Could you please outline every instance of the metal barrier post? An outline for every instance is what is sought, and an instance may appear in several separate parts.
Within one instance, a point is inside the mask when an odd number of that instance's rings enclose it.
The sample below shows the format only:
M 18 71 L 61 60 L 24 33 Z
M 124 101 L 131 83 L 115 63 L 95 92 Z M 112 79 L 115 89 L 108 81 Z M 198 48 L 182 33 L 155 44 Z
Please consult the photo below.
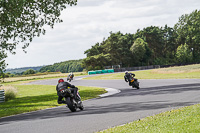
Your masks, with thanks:
M 4 90 L 0 90 L 0 103 L 5 102 L 5 94 Z

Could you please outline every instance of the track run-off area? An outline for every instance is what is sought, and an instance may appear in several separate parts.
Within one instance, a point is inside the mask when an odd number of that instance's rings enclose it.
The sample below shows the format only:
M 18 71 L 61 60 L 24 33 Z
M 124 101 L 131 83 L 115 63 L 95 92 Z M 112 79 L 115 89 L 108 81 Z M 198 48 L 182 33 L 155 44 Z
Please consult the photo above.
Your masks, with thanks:
M 72 112 L 64 105 L 59 107 L 36 111 L 13 116 L 5 117 L 0 119 L 0 133 L 53 133 L 57 132 L 76 133 L 91 133 L 107 129 L 116 126 L 121 125 L 143 118 L 150 116 L 173 109 L 181 107 L 195 104 L 200 103 L 200 79 L 153 79 L 143 80 L 139 79 L 141 89 L 136 89 L 132 88 L 123 80 L 85 80 L 80 77 L 75 77 L 75 79 L 70 83 L 76 86 L 94 86 L 98 87 L 107 88 L 109 92 L 101 97 L 84 101 L 83 102 L 85 108 L 83 111 L 77 110 L 77 112 Z M 59 79 L 50 79 L 48 80 L 40 80 L 28 83 L 29 84 L 56 85 L 58 80 Z

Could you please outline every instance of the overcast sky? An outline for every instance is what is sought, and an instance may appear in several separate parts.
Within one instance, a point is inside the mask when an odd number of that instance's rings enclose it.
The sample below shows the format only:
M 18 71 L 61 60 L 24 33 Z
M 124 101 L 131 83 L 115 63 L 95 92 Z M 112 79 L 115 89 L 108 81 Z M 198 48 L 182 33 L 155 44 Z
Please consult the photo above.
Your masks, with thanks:
M 8 54 L 8 58 L 6 58 L 7 68 L 15 68 L 35 66 L 49 65 L 63 61 L 81 59 L 85 58 L 84 51 L 90 48 L 98 42 L 102 42 L 103 38 L 107 38 L 110 34 L 109 33 L 111 30 L 114 33 L 119 31 L 123 33 L 136 33 L 137 29 L 142 29 L 149 26 L 155 26 L 164 27 L 166 23 L 168 26 L 173 27 L 175 23 L 177 23 L 180 16 L 184 14 L 188 14 L 195 10 L 199 10 L 200 4 L 200 0 L 78 0 L 77 5 L 72 7 L 68 6 L 66 10 L 63 11 L 61 17 L 64 22 L 55 24 L 54 29 L 47 27 L 46 30 L 46 34 L 34 39 L 33 41 L 27 49 L 27 53 L 24 53 L 20 47 L 16 50 L 17 54 L 15 55 Z

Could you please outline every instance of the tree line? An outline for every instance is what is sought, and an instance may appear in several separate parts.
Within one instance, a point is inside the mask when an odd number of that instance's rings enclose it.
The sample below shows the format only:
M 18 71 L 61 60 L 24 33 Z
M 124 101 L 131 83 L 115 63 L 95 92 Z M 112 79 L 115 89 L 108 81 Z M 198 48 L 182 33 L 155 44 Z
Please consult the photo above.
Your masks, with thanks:
M 102 42 L 98 42 L 93 46 L 89 49 L 84 52 L 87 57 L 83 59 L 82 66 L 88 70 L 103 69 L 105 66 L 120 65 L 123 67 L 128 67 L 150 65 L 167 65 L 179 63 L 179 64 L 192 63 L 199 63 L 200 61 L 200 11 L 196 10 L 191 13 L 183 15 L 179 18 L 179 21 L 173 26 L 175 27 L 170 27 L 166 25 L 164 27 L 152 26 L 144 28 L 141 31 L 139 28 L 135 34 L 128 33 L 124 34 L 119 31 L 115 33 L 110 32 L 110 36 L 106 39 L 104 38 Z
M 75 72 L 79 72 L 83 71 L 83 67 L 81 66 L 82 60 L 82 59 L 78 60 L 74 60 L 66 61 L 58 63 L 54 63 L 53 65 L 48 65 L 43 67 L 38 71 L 41 72 L 60 72 L 64 73 Z
M 122 34 L 120 31 L 116 33 L 110 32 L 110 36 L 102 41 L 97 43 L 89 49 L 85 51 L 87 58 L 83 59 L 80 64 L 74 65 L 72 70 L 69 65 L 59 65 L 55 63 L 55 67 L 48 66 L 40 71 L 59 71 L 63 72 L 76 71 L 81 71 L 84 67 L 88 70 L 97 69 L 101 69 L 105 66 L 116 65 L 122 65 L 122 67 L 159 64 L 162 65 L 178 63 L 188 63 L 192 62 L 197 63 L 200 61 L 200 34 L 199 30 L 200 24 L 200 11 L 196 10 L 189 14 L 182 15 L 177 23 L 173 27 L 169 27 L 166 25 L 162 27 L 153 26 L 147 27 L 141 30 L 139 28 L 135 34 L 130 33 Z M 0 1 L 0 33 L 1 31 L 0 38 L 0 78 L 2 77 L 7 65 L 5 61 L 8 52 L 15 54 L 16 47 L 22 44 L 22 49 L 26 49 L 35 37 L 39 37 L 40 35 L 45 34 L 44 26 L 47 25 L 53 28 L 54 24 L 62 22 L 60 18 L 61 12 L 68 5 L 72 6 L 77 4 L 77 0 L 70 0 L 58 1 L 60 0 L 50 1 L 46 0 L 42 1 L 28 1 L 20 0 L 18 1 Z
M 49 74 L 47 73 L 56 72 L 66 73 L 73 72 L 81 72 L 83 71 L 83 67 L 81 66 L 82 62 L 82 59 L 78 60 L 72 60 L 56 63 L 55 63 L 52 65 L 43 66 L 35 67 L 29 67 L 19 68 L 8 70 L 2 75 L 2 78 L 15 77 L 21 76 L 38 75 Z

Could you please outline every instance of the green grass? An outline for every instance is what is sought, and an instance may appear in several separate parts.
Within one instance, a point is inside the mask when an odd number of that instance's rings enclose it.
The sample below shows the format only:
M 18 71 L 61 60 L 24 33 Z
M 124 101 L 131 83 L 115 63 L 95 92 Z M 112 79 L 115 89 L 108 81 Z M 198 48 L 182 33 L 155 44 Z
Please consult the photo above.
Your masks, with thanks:
M 136 78 L 141 79 L 184 79 L 189 78 L 187 79 L 198 78 L 199 80 L 200 76 L 200 64 L 195 64 L 197 65 L 190 65 L 178 67 L 163 68 L 159 69 L 148 70 L 138 71 L 132 71 L 136 76 Z M 91 77 L 83 78 L 86 79 L 90 79 L 99 80 L 104 79 L 102 80 L 111 79 L 124 79 L 124 73 L 114 73 L 112 74 L 102 75 Z
M 144 132 L 151 133 L 159 132 L 163 133 L 167 133 L 172 132 L 177 133 L 198 133 L 200 130 L 200 104 L 190 106 L 162 113 L 154 116 L 146 117 L 146 118 L 129 123 L 122 126 L 118 126 L 101 132 L 105 133 L 146 133 Z M 57 97 L 56 93 L 55 86 L 39 85 L 19 85 L 23 82 L 16 82 L 12 83 L 8 83 L 18 88 L 18 94 L 16 99 L 0 104 L 0 117 L 12 115 L 17 114 L 43 109 L 60 106 L 57 102 Z M 200 64 L 195 65 L 190 65 L 179 67 L 174 67 L 159 69 L 140 71 L 134 71 L 136 78 L 141 79 L 169 79 L 192 78 L 200 78 Z M 84 87 L 80 86 L 80 94 L 83 100 L 84 100 L 96 97 L 101 94 L 105 93 L 105 90 L 101 88 L 91 87 Z M 125 73 L 114 73 L 116 74 L 101 75 L 93 77 L 87 78 L 85 79 L 123 79 Z
M 56 91 L 56 87 L 51 85 L 14 85 L 17 89 L 18 93 L 16 98 L 12 100 L 2 103 L 0 103 L 0 117 L 3 117 L 28 112 L 45 109 L 60 106 L 64 105 L 62 104 L 57 104 L 57 99 L 58 97 Z M 106 91 L 102 88 L 93 87 L 89 87 L 79 86 L 79 90 L 82 100 L 85 100 L 93 98 L 99 97 L 99 95 L 105 93 Z
M 66 79 L 69 73 L 60 73 L 54 72 L 56 73 L 50 73 L 48 74 L 46 73 L 42 75 L 38 74 L 27 75 L 23 75 L 18 77 L 12 77 L 6 78 L 2 81 L 4 81 L 4 83 L 8 83 L 22 81 L 28 82 L 27 81 L 31 82 L 29 81 L 42 80 L 49 79 L 62 78 L 66 77 Z M 87 75 L 87 73 L 85 72 L 75 72 L 74 74 L 75 78 L 76 76 L 80 76 Z
M 112 128 L 99 132 L 100 133 L 199 133 L 200 131 L 200 104 L 196 104 L 198 105 L 194 105 L 178 109 L 173 110 L 166 112 L 158 114 L 158 115 L 147 117 L 143 119 L 128 123 L 122 126 L 119 126 Z

